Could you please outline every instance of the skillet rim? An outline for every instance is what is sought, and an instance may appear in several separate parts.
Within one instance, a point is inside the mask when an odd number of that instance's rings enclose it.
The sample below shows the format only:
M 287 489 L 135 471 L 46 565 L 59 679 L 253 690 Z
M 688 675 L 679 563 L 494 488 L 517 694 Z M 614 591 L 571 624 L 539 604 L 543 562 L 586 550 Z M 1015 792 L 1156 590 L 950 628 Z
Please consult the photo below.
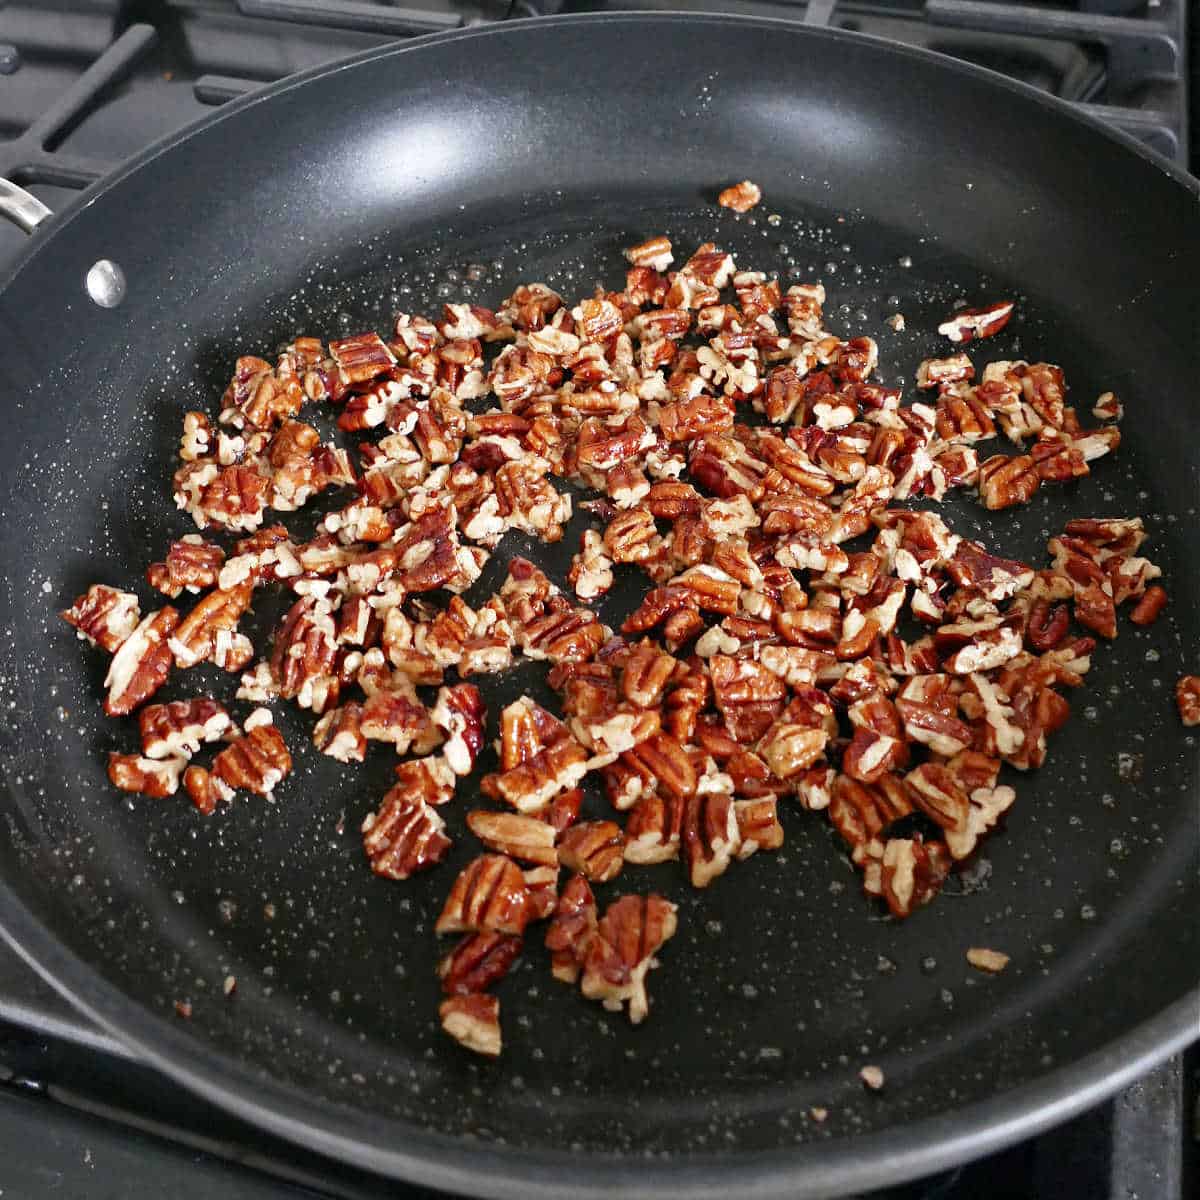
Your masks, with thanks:
M 565 1153 L 498 1150 L 424 1130 L 399 1119 L 355 1116 L 355 1110 L 309 1099 L 299 1088 L 270 1080 L 179 1029 L 108 981 L 55 938 L 0 878 L 0 935 L 37 973 L 84 1014 L 160 1071 L 230 1112 L 281 1137 L 385 1175 L 444 1190 L 509 1197 L 558 1199 L 565 1185 L 581 1196 L 710 1197 L 726 1200 L 731 1184 L 745 1197 L 824 1195 L 877 1188 L 935 1172 L 1025 1139 L 1092 1106 L 1200 1036 L 1200 986 L 1097 1051 L 998 1096 L 949 1113 L 870 1134 L 757 1155 L 753 1160 L 707 1155 L 660 1163 L 639 1159 L 591 1156 L 583 1180 L 578 1159 Z M 0 278 L 0 293 L 13 284 L 27 265 L 90 206 L 145 165 L 198 134 L 295 88 L 371 61 L 421 51 L 425 46 L 579 23 L 734 25 L 833 41 L 864 40 L 892 54 L 981 81 L 1037 105 L 1119 145 L 1171 178 L 1200 204 L 1200 180 L 1133 137 L 1030 86 L 942 54 L 844 30 L 807 27 L 784 19 L 715 14 L 645 12 L 573 14 L 462 28 L 385 45 L 293 75 L 232 102 L 141 151 L 37 229 L 15 262 Z M 404 1147 L 396 1148 L 395 1131 L 404 1130 Z

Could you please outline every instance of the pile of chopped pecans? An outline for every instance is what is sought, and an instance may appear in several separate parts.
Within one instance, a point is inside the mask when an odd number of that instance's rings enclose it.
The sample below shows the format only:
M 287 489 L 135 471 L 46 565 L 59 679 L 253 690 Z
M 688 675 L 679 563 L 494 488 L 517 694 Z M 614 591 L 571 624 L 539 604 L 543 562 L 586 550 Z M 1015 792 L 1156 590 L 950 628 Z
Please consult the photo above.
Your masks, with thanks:
M 174 494 L 200 530 L 242 534 L 229 551 L 200 533 L 183 536 L 145 576 L 163 596 L 201 595 L 184 618 L 169 604 L 142 618 L 137 596 L 97 583 L 62 616 L 111 657 L 106 713 L 139 715 L 141 754 L 112 754 L 108 774 L 118 788 L 163 797 L 182 787 L 204 813 L 241 789 L 269 796 L 290 771 L 292 757 L 264 707 L 238 725 L 212 698 L 144 706 L 171 673 L 208 661 L 241 677 L 237 697 L 256 706 L 287 699 L 315 714 L 314 745 L 340 762 L 362 761 L 372 740 L 395 747 L 397 782 L 361 824 L 366 857 L 377 875 L 400 881 L 443 860 L 451 844 L 440 811 L 477 764 L 489 721 L 475 677 L 506 671 L 519 655 L 545 661 L 561 714 L 523 697 L 499 713 L 498 764 L 480 786 L 494 807 L 471 810 L 465 823 L 485 849 L 454 881 L 436 930 L 460 938 L 441 962 L 443 1028 L 465 1046 L 488 1056 L 500 1053 L 499 1001 L 487 991 L 510 970 L 530 923 L 544 920 L 554 976 L 638 1023 L 649 1011 L 645 977 L 676 928 L 676 907 L 658 895 L 623 894 L 600 912 L 592 890 L 637 866 L 676 859 L 698 889 L 753 853 L 780 847 L 779 798 L 828 816 L 862 874 L 864 889 L 901 918 L 930 901 L 1016 801 L 999 768 L 1035 769 L 1071 710 L 1061 691 L 1082 684 L 1097 637 L 1116 637 L 1118 605 L 1136 600 L 1130 619 L 1149 624 L 1167 601 L 1155 565 L 1137 554 L 1145 536 L 1140 518 L 1072 520 L 1048 545 L 1052 565 L 1039 571 L 954 533 L 936 513 L 901 505 L 971 488 L 990 511 L 1027 501 L 1042 487 L 1089 474 L 1090 463 L 1118 447 L 1121 404 L 1107 392 L 1092 410 L 1101 426 L 1083 429 L 1058 366 L 992 361 L 980 373 L 962 351 L 919 364 L 920 402 L 901 405 L 901 390 L 870 382 L 878 351 L 871 337 L 841 338 L 825 329 L 822 285 L 782 286 L 707 243 L 675 270 L 672 243 L 661 235 L 628 250 L 627 286 L 570 304 L 543 283 L 522 284 L 497 310 L 446 303 L 440 321 L 401 313 L 388 340 L 371 332 L 329 343 L 299 337 L 277 359 L 239 358 L 215 425 L 199 411 L 186 414 Z M 556 478 L 590 489 L 595 527 L 584 534 L 563 589 L 527 560 L 514 558 L 500 592 L 472 605 L 463 598 L 509 528 L 556 543 L 573 505 Z M 295 595 L 262 659 L 237 625 L 260 587 Z M 353 491 L 312 540 L 296 543 L 266 512 L 291 512 L 330 487 Z M 630 563 L 649 579 L 643 599 L 615 634 L 589 607 Z M 940 330 L 958 344 L 997 333 L 1013 313 L 1008 302 L 958 313 Z M 362 436 L 357 460 L 296 418 L 308 403 L 334 404 L 340 429 Z M 584 819 L 580 783 L 597 772 L 613 819 Z M 1198 680 L 1188 676 L 1177 691 L 1184 722 L 1198 720 Z M 1018 449 L 979 460 L 979 446 L 1001 433 Z M 191 762 L 203 745 L 224 743 L 208 768 Z M 905 613 L 924 633 L 901 636 Z

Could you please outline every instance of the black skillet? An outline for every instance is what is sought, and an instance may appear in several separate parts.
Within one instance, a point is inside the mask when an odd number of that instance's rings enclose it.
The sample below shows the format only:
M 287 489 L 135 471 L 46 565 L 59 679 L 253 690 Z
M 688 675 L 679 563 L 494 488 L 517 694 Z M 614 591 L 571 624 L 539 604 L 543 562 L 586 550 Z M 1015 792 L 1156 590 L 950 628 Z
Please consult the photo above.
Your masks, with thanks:
M 1016 84 L 948 60 L 863 38 L 764 21 L 641 15 L 521 22 L 408 42 L 265 90 L 145 154 L 40 230 L 0 290 L 4 435 L 0 522 L 5 566 L 0 691 L 5 779 L 0 901 L 5 937 L 84 1010 L 185 1085 L 279 1134 L 384 1173 L 464 1192 L 501 1195 L 811 1195 L 865 1188 L 927 1172 L 1027 1135 L 1094 1102 L 1197 1033 L 1197 747 L 1173 712 L 1174 679 L 1200 667 L 1197 482 L 1200 214 L 1196 181 L 1125 139 Z M 103 664 L 53 614 L 93 579 L 126 584 L 187 525 L 171 506 L 168 481 L 182 411 L 214 405 L 237 353 L 267 351 L 295 333 L 384 328 L 397 308 L 428 312 L 448 289 L 495 303 L 523 278 L 581 291 L 621 277 L 620 247 L 664 228 L 682 248 L 711 237 L 750 265 L 827 283 L 832 326 L 878 337 L 884 379 L 910 378 L 919 358 L 946 347 L 932 331 L 956 301 L 1017 297 L 1019 318 L 973 356 L 1045 358 L 1063 364 L 1081 412 L 1107 387 L 1126 401 L 1125 444 L 1086 480 L 994 518 L 961 497 L 948 516 L 1001 551 L 1043 563 L 1045 536 L 1070 515 L 1144 514 L 1173 599 L 1163 621 L 1104 647 L 1045 768 L 1017 783 L 1018 806 L 956 891 L 901 925 L 865 898 L 823 820 L 788 810 L 784 852 L 758 856 L 696 895 L 670 865 L 625 882 L 663 890 L 680 903 L 681 928 L 652 979 L 653 1016 L 638 1030 L 552 982 L 538 946 L 501 990 L 508 1052 L 498 1065 L 472 1059 L 437 1032 L 432 921 L 455 869 L 473 851 L 464 836 L 450 866 L 403 886 L 372 878 L 355 827 L 387 785 L 386 754 L 355 770 L 307 754 L 272 806 L 248 799 L 206 820 L 183 802 L 126 801 L 104 781 L 104 751 L 134 745 L 133 727 L 99 717 Z M 747 175 L 763 186 L 765 204 L 742 220 L 712 205 L 716 188 Z M 561 580 L 568 553 L 510 540 L 483 582 L 493 585 L 510 553 L 528 552 Z M 491 711 L 526 688 L 543 696 L 538 668 L 486 686 Z M 972 944 L 1012 954 L 1004 975 L 982 978 L 963 959 Z M 884 1091 L 865 1093 L 856 1072 L 867 1061 L 885 1069 Z M 216 679 L 193 671 L 167 695 L 212 689 Z M 613 619 L 640 585 L 625 579 L 605 610 Z M 309 720 L 279 716 L 297 747 Z M 895 335 L 882 319 L 903 311 L 909 332 Z

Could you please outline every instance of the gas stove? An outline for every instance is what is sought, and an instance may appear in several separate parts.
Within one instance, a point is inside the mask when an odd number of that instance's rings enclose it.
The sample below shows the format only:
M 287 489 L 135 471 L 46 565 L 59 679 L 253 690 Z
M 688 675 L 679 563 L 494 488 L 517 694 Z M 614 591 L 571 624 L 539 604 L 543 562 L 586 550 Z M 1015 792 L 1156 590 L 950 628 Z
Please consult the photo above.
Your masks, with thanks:
M 666 8 L 758 14 L 861 31 L 948 53 L 1024 80 L 1114 125 L 1186 167 L 1189 153 L 1186 0 L 1078 0 L 1076 6 L 982 0 L 499 0 L 409 0 L 411 7 L 359 0 L 0 0 L 0 175 L 24 185 L 54 210 L 144 146 L 265 83 L 394 39 L 478 23 L 562 12 Z M 188 1095 L 74 1011 L 0 943 L 0 1193 L 27 1199 L 120 1195 L 125 1200 L 158 1197 L 275 1200 L 285 1197 L 428 1197 L 424 1189 L 396 1187 L 264 1134 Z M 1200 1054 L 1194 1049 L 1072 1122 L 974 1164 L 874 1195 L 875 1200 L 991 1200 L 1069 1196 L 1114 1200 L 1179 1200 L 1200 1193 Z M 18 252 L 24 235 L 0 222 L 0 268 Z

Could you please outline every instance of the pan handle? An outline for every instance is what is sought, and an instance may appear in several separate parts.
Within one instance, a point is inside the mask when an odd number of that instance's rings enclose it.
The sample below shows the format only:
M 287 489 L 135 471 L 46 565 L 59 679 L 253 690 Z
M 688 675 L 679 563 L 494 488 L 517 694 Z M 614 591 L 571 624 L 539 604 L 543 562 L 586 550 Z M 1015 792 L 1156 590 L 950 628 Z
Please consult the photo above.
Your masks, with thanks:
M 31 233 L 44 221 L 52 215 L 51 210 L 39 200 L 26 190 L 0 177 L 0 216 L 8 219 L 27 233 Z

